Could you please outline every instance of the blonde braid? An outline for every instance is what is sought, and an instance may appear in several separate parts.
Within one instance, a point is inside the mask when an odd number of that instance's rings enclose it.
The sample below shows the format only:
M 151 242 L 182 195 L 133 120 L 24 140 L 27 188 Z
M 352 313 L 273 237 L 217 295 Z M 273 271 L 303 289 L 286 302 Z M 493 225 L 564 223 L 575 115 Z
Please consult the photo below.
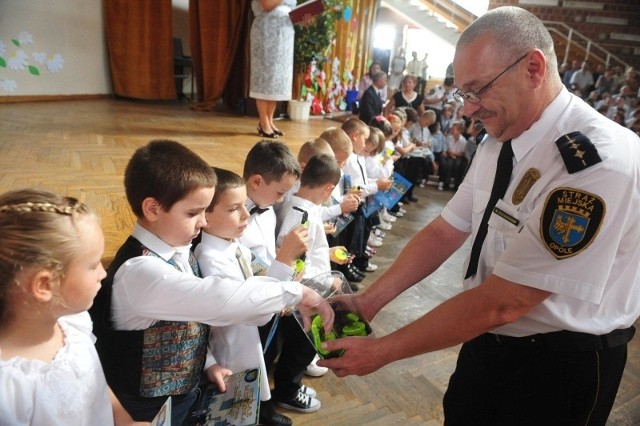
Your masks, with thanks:
M 27 202 L 0 206 L 0 213 L 22 213 L 37 212 L 54 213 L 71 216 L 79 212 L 83 212 L 87 210 L 85 205 L 74 198 L 70 197 L 66 197 L 64 198 L 70 202 L 70 205 L 59 205 L 47 202 Z

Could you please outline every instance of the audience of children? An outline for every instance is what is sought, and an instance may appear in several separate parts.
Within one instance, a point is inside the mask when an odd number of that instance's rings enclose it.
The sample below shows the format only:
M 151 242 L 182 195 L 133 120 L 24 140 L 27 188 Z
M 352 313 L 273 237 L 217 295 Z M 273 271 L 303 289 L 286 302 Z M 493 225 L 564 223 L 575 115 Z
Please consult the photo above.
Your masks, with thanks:
M 94 345 L 91 320 L 87 312 L 106 274 L 101 262 L 104 248 L 104 238 L 97 215 L 86 205 L 73 198 L 65 197 L 46 191 L 26 189 L 8 192 L 0 196 L 0 340 L 0 423 L 14 425 L 96 424 L 102 425 L 149 424 L 135 423 L 108 386 Z

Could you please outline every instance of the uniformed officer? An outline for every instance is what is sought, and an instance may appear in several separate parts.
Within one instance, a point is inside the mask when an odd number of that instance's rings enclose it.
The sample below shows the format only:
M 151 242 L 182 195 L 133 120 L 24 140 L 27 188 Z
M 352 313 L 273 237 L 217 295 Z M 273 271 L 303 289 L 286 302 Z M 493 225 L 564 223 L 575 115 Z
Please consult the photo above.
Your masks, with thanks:
M 393 361 L 463 343 L 444 401 L 445 425 L 604 425 L 614 402 L 626 360 L 627 343 L 633 335 L 633 325 L 640 313 L 640 140 L 635 134 L 607 119 L 565 89 L 559 77 L 552 38 L 540 20 L 522 8 L 500 6 L 479 18 L 460 35 L 454 60 L 456 96 L 464 101 L 465 114 L 483 122 L 490 137 L 481 143 L 462 185 L 438 218 L 421 230 L 408 244 L 391 267 L 365 291 L 353 297 L 369 320 L 400 293 L 433 272 L 472 235 L 473 247 L 464 271 L 464 291 L 406 326 L 384 337 L 339 339 L 326 344 L 327 349 L 345 348 L 343 357 L 318 363 L 333 369 L 338 376 L 367 374 Z

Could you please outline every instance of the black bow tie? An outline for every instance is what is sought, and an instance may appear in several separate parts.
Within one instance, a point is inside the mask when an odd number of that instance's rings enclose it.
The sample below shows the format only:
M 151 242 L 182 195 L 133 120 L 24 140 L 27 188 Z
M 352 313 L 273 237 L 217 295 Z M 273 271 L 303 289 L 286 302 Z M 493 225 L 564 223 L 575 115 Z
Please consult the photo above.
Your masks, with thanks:
M 251 215 L 256 214 L 260 215 L 270 209 L 268 208 L 260 208 L 257 206 L 252 207 L 249 212 L 250 214 Z

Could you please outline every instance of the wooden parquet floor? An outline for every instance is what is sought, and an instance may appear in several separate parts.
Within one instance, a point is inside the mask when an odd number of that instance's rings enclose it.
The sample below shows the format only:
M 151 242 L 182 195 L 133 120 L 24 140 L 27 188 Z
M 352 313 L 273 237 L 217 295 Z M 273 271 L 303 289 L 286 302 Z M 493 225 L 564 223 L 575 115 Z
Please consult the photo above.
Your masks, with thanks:
M 190 147 L 213 165 L 241 172 L 245 154 L 259 139 L 256 133 L 257 118 L 218 113 L 193 112 L 188 104 L 168 103 L 164 104 L 110 100 L 93 100 L 6 104 L 0 102 L 0 191 L 29 187 L 41 187 L 80 198 L 99 211 L 106 237 L 105 261 L 109 262 L 115 251 L 128 235 L 134 221 L 123 194 L 123 171 L 133 151 L 154 138 L 174 139 Z M 442 425 L 441 400 L 456 361 L 458 346 L 394 363 L 367 376 L 338 379 L 331 372 L 320 378 L 305 378 L 305 383 L 317 389 L 323 408 L 314 414 L 285 413 L 292 417 L 296 425 L 320 426 L 333 425 L 351 426 L 370 425 Z M 407 291 L 379 313 L 372 324 L 376 334 L 384 335 L 413 320 L 460 290 L 460 271 L 469 248 L 468 244 L 431 276 Z M 420 200 L 407 208 L 409 214 L 395 223 L 373 261 L 382 269 L 387 268 L 407 240 L 422 226 L 439 213 L 451 194 L 429 187 L 416 189 L 415 194 Z M 607 424 L 611 426 L 640 425 L 640 339 L 636 337 L 630 346 L 629 359 L 614 409 Z M 279 125 L 286 135 L 283 139 L 295 153 L 304 141 L 317 136 L 327 127 L 340 125 L 335 121 L 314 118 L 307 122 L 280 121 Z M 379 272 L 370 274 L 361 285 L 366 288 Z

